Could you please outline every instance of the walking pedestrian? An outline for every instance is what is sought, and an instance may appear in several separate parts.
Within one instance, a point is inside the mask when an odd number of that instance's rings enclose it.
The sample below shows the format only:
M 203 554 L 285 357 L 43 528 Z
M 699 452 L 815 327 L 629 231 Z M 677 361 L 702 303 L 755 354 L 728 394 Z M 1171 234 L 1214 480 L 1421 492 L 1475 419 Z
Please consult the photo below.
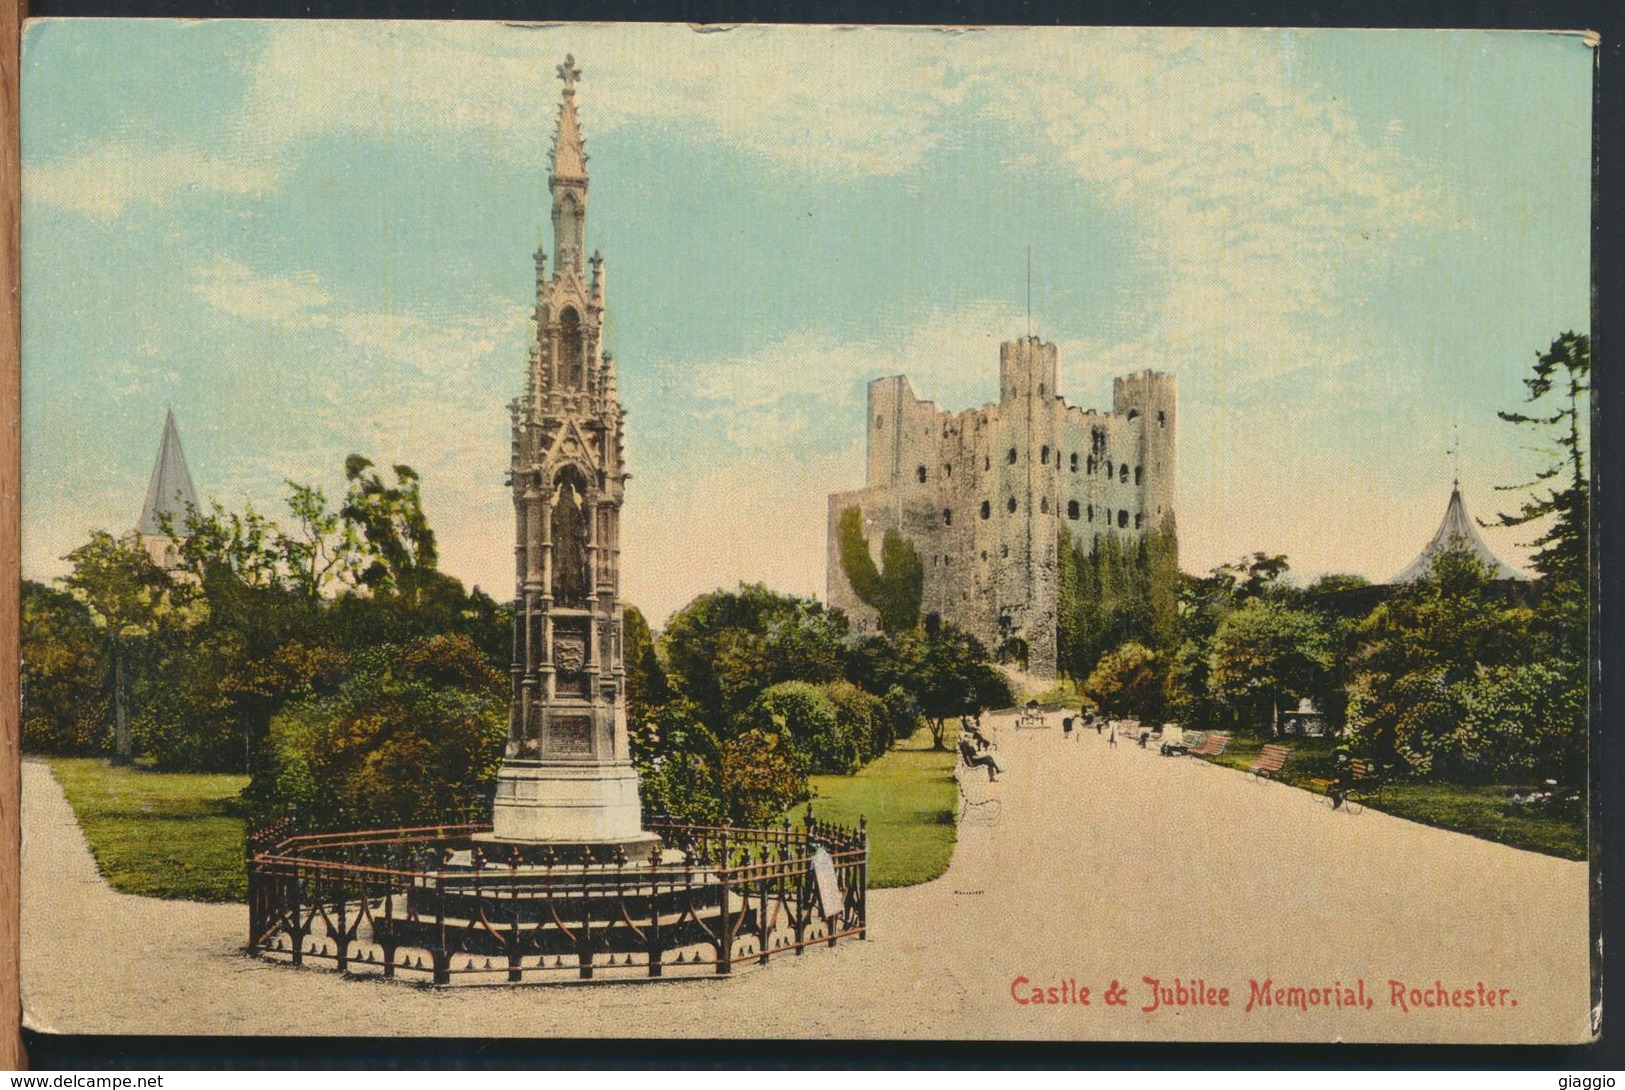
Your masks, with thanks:
M 1117 724 L 1114 719 L 1110 725 L 1110 730 L 1108 738 L 1109 747 L 1115 748 L 1117 744 Z
M 1074 720 L 1072 716 L 1067 716 L 1062 719 L 1063 740 L 1071 740 L 1074 724 Z

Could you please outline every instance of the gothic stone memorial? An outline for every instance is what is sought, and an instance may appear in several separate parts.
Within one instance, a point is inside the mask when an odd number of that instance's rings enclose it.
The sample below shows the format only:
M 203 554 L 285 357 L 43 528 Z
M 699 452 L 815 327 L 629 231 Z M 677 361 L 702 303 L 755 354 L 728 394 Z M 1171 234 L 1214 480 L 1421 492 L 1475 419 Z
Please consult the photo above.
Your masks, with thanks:
M 549 280 L 544 250 L 536 251 L 535 330 L 524 394 L 510 403 L 514 439 L 509 479 L 515 508 L 516 606 L 510 727 L 489 825 L 299 834 L 286 824 L 254 834 L 249 844 L 249 949 L 280 962 L 433 982 L 539 982 L 566 976 L 731 972 L 734 965 L 866 933 L 867 830 L 819 824 L 809 813 L 803 828 L 739 829 L 643 820 L 627 733 L 619 587 L 620 511 L 627 475 L 614 359 L 601 346 L 606 283 L 602 256 L 583 257 L 589 172 L 574 96 L 581 71 L 569 56 L 557 70 L 563 86 L 550 177 L 555 266 Z

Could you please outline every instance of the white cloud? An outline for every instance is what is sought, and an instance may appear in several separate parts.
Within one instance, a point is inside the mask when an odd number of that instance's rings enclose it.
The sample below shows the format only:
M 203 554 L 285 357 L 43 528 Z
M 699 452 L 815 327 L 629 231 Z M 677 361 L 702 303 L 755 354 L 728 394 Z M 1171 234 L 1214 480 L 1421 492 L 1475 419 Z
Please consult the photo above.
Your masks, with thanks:
M 120 137 L 51 163 L 25 164 L 22 190 L 24 202 L 61 208 L 106 220 L 115 218 L 131 205 L 166 205 L 180 197 L 201 194 L 260 194 L 274 185 L 274 174 L 262 164 L 237 160 L 195 148 L 154 148 L 137 139 Z
M 331 297 L 319 287 L 316 276 L 308 271 L 287 275 L 262 275 L 229 256 L 219 255 L 212 264 L 201 266 L 194 270 L 191 289 L 195 295 L 219 309 L 236 317 L 282 325 L 297 324 L 324 326 L 330 320 L 325 311 Z

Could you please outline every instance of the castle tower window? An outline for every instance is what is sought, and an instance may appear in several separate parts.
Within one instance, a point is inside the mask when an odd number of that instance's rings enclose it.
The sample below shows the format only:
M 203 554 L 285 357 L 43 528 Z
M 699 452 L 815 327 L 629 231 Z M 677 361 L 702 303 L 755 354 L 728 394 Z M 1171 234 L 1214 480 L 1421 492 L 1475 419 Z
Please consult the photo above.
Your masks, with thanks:
M 1108 480 L 1114 476 L 1114 468 L 1113 464 L 1109 459 L 1105 463 L 1105 475 L 1108 479 Z
M 1008 452 L 1007 457 L 1008 464 L 1016 464 L 1018 459 L 1018 453 L 1016 447 L 1011 447 Z
M 990 502 L 984 500 L 981 505 L 980 516 L 984 521 L 990 517 Z
M 1127 420 L 1131 422 L 1139 418 L 1140 414 L 1138 410 L 1131 409 L 1127 415 Z
M 1040 383 L 1038 387 L 1038 393 L 1040 397 L 1045 396 L 1046 391 L 1044 383 Z
M 1007 500 L 1007 509 L 1009 513 L 1015 513 L 1017 509 L 1017 501 L 1013 496 Z
M 579 316 L 574 308 L 566 307 L 560 316 L 561 380 L 568 390 L 579 390 L 583 384 L 584 364 L 583 339 Z
M 1097 462 L 1094 455 L 1089 455 L 1086 461 L 1086 473 L 1092 475 L 1096 472 L 1097 466 Z
M 1143 521 L 1144 517 L 1143 513 L 1136 513 L 1134 517 L 1134 526 L 1137 530 L 1143 528 Z
M 1120 483 L 1127 483 L 1128 479 L 1129 468 L 1126 463 L 1120 465 L 1119 480 Z
M 982 550 L 980 554 L 980 559 L 985 563 L 988 559 L 988 554 L 986 550 Z
M 1164 411 L 1158 411 L 1157 418 L 1159 428 L 1165 427 L 1166 421 L 1166 415 Z
M 1094 518 L 1094 510 L 1091 503 L 1087 508 L 1087 521 L 1092 523 Z
M 951 556 L 947 555 L 943 555 L 942 562 L 944 567 L 949 566 L 951 562 Z
M 884 423 L 884 419 L 883 415 L 877 415 L 875 422 L 875 426 L 876 430 L 882 430 Z
M 944 524 L 950 526 L 953 524 L 952 509 L 944 509 L 943 514 Z
M 1134 483 L 1139 486 L 1143 481 L 1143 466 L 1137 465 L 1134 470 Z
M 1000 549 L 1000 554 L 1001 558 L 1008 558 L 1009 552 L 1008 544 L 1001 544 Z
M 1080 506 L 1078 501 L 1074 500 L 1069 502 L 1068 507 L 1068 518 L 1075 521 L 1080 518 Z
M 1048 513 L 1048 506 L 1047 497 L 1041 498 L 1041 505 L 1040 507 L 1041 513 Z
M 1074 452 L 1070 455 L 1070 471 L 1074 473 L 1078 471 L 1079 463 L 1078 453 Z
M 952 467 L 951 463 L 949 463 L 944 465 L 945 476 L 951 479 L 952 473 Z
M 988 456 L 984 456 L 984 471 L 990 469 L 990 459 Z
M 1041 448 L 1041 464 L 1046 465 L 1048 464 L 1049 449 L 1047 445 L 1046 445 Z
M 927 469 L 922 465 L 917 467 L 916 473 L 917 479 L 921 484 L 927 481 Z
M 1119 510 L 1117 513 L 1117 524 L 1119 528 L 1126 528 L 1128 512 L 1125 510 Z

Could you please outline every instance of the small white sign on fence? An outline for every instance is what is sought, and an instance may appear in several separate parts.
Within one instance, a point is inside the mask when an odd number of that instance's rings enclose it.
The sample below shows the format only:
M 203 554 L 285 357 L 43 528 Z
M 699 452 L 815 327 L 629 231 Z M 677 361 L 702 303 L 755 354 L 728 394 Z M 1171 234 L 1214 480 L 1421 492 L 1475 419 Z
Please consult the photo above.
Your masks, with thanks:
M 844 903 L 832 857 L 824 847 L 818 847 L 812 858 L 812 867 L 817 886 L 821 909 L 825 918 L 832 918 L 839 915 Z

